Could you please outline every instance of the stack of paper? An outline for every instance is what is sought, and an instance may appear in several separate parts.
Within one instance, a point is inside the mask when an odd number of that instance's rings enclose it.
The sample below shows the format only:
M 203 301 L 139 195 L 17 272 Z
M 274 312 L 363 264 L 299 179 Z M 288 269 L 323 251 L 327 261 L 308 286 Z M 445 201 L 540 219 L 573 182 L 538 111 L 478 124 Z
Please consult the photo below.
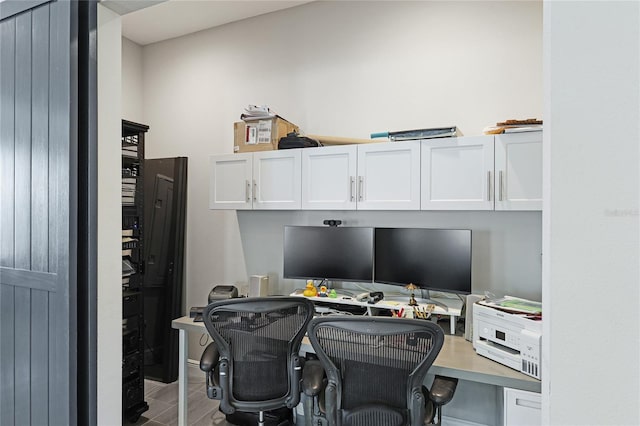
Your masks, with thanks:
M 534 317 L 542 317 L 542 303 L 525 299 L 509 296 L 505 296 L 497 299 L 487 299 L 479 301 L 477 303 L 507 312 Z
M 275 113 L 270 110 L 268 106 L 264 105 L 265 106 L 249 105 L 245 108 L 245 112 L 241 114 L 241 119 L 244 121 L 259 120 L 269 118 L 273 118 L 277 116 Z

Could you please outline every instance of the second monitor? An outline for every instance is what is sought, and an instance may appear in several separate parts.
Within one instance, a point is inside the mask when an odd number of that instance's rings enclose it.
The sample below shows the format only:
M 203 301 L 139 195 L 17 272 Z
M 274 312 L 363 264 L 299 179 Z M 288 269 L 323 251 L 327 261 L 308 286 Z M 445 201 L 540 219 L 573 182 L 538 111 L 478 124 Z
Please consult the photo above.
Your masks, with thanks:
M 466 229 L 386 228 L 375 228 L 375 269 L 374 282 L 405 286 L 410 282 L 423 289 L 466 294 L 471 292 L 471 230 Z

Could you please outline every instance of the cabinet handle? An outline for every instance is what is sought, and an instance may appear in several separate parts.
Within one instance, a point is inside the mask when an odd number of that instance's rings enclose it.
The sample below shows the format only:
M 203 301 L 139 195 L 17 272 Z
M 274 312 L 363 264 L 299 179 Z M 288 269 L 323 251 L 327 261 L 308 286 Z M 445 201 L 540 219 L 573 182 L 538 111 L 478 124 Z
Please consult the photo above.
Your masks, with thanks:
M 255 180 L 253 180 L 253 191 L 252 193 L 254 203 L 256 200 L 257 184 Z
M 502 169 L 499 173 L 499 201 L 503 201 L 503 172 Z
M 540 410 L 541 408 L 541 404 L 539 401 L 523 399 L 521 398 L 516 398 L 515 401 L 515 405 L 518 406 L 535 409 Z
M 350 191 L 350 201 L 353 202 L 355 201 L 355 177 L 351 176 L 350 177 L 350 181 L 349 185 Z
M 364 178 L 363 176 L 359 176 L 358 179 L 358 201 L 363 201 L 364 199 Z
M 491 201 L 492 179 L 491 178 L 491 171 L 487 171 L 487 201 Z
M 251 201 L 251 192 L 250 194 L 251 188 L 251 184 L 248 179 L 247 181 L 246 179 L 246 186 L 245 190 L 246 200 L 247 203 Z

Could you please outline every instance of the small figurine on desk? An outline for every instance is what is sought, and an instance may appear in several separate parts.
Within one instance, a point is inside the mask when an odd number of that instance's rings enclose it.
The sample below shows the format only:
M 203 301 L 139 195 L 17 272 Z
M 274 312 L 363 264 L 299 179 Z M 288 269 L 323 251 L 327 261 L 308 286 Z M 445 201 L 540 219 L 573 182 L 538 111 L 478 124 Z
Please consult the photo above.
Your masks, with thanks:
M 335 289 L 331 289 L 329 293 L 329 298 L 337 298 L 337 293 Z
M 415 298 L 414 294 L 414 290 L 419 288 L 412 283 L 409 283 L 405 288 L 411 291 L 411 293 L 409 301 L 409 306 L 417 306 L 418 304 Z
M 317 295 L 317 290 L 312 280 L 308 280 L 306 286 L 305 290 L 303 291 L 303 295 L 307 297 L 313 297 Z
M 319 297 L 328 297 L 328 290 L 327 286 L 321 284 L 319 293 L 316 295 Z

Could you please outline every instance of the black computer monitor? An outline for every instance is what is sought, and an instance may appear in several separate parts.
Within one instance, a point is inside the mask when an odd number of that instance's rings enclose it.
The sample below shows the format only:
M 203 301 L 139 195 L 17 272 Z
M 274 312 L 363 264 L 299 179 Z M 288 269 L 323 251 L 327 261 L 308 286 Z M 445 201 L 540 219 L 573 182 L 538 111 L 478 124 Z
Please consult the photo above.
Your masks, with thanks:
M 324 279 L 337 281 L 371 282 L 373 278 L 373 228 L 367 227 L 332 227 L 296 226 L 284 226 L 284 266 L 283 277 L 301 279 Z
M 435 290 L 457 293 L 471 293 L 471 230 L 434 229 L 416 228 L 375 228 L 375 263 L 374 282 L 405 286 L 411 282 L 422 289 Z

